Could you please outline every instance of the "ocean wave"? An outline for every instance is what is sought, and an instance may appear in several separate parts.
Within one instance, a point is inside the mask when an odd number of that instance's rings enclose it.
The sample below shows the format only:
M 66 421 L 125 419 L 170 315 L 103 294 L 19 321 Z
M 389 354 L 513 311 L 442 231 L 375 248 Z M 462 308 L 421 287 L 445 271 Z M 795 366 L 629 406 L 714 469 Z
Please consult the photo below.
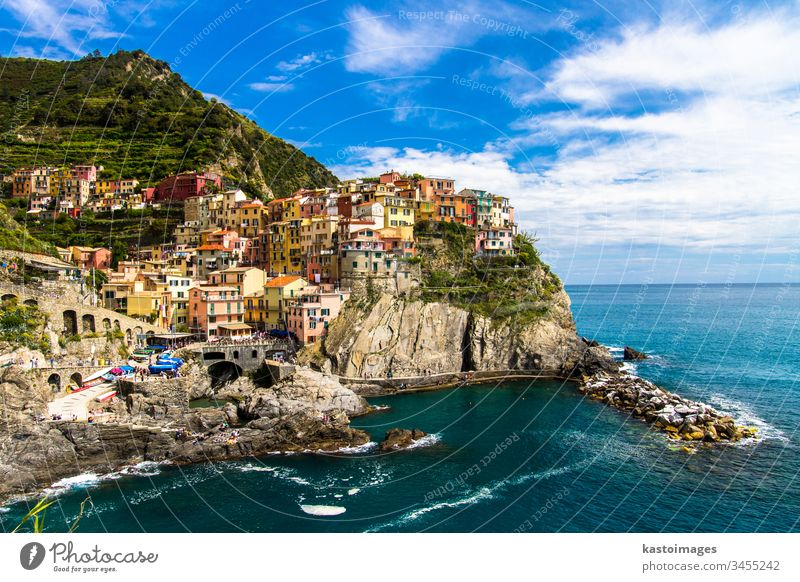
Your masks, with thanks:
M 335 451 L 340 454 L 351 455 L 361 454 L 369 452 L 377 447 L 378 443 L 370 441 L 362 445 L 343 447 Z
M 351 496 L 356 494 L 360 492 L 361 490 L 362 489 L 355 487 L 357 488 L 352 488 L 347 491 L 347 494 Z
M 429 513 L 444 509 L 453 508 L 475 504 L 493 498 L 493 492 L 491 488 L 483 487 L 478 490 L 455 500 L 446 501 L 442 501 L 407 512 L 398 518 L 383 524 L 379 524 L 365 531 L 373 532 L 402 525 L 413 521 Z
M 571 465 L 555 467 L 539 472 L 523 475 L 507 480 L 502 481 L 492 488 L 492 491 L 508 486 L 506 485 L 517 486 L 522 485 L 528 482 L 533 481 L 545 480 L 584 469 L 591 463 L 591 458 Z
M 98 485 L 104 480 L 104 476 L 99 475 L 95 473 L 86 473 L 75 476 L 64 478 L 55 482 L 49 487 L 44 490 L 45 495 L 50 496 L 60 495 L 69 491 L 77 489 L 86 489 Z M 118 474 L 111 474 L 107 477 L 113 478 Z
M 282 479 L 306 486 L 311 485 L 310 482 L 298 476 L 294 470 L 280 467 L 273 467 L 266 465 L 256 465 L 251 463 L 235 467 L 241 472 L 262 472 L 271 474 L 276 477 Z
M 762 440 L 777 440 L 783 442 L 791 442 L 784 432 L 766 421 L 757 415 L 748 405 L 718 393 L 714 393 L 708 397 L 709 403 L 719 410 L 723 411 L 733 417 L 738 424 L 745 426 L 755 426 L 758 430 L 757 436 Z M 741 442 L 746 445 L 746 440 Z
M 442 433 L 431 433 L 413 442 L 405 448 L 407 450 L 430 446 L 437 443 L 441 441 L 442 437 Z
M 130 476 L 135 476 L 150 477 L 155 476 L 161 473 L 161 466 L 169 463 L 165 462 L 161 463 L 150 461 L 145 461 L 132 466 L 124 467 L 118 472 L 119 475 Z
M 318 516 L 335 516 L 346 512 L 346 508 L 340 506 L 318 505 L 300 505 L 301 510 L 306 514 Z

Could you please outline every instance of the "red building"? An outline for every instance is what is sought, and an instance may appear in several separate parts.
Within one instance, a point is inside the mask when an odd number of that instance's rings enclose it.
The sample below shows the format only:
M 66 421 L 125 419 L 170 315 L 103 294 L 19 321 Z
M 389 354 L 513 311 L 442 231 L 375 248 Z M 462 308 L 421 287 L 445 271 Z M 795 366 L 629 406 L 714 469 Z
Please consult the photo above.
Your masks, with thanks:
M 156 187 L 153 193 L 153 198 L 155 201 L 166 200 L 183 201 L 190 197 L 198 196 L 212 189 L 212 187 L 221 188 L 221 177 L 213 173 L 189 172 L 166 177 Z

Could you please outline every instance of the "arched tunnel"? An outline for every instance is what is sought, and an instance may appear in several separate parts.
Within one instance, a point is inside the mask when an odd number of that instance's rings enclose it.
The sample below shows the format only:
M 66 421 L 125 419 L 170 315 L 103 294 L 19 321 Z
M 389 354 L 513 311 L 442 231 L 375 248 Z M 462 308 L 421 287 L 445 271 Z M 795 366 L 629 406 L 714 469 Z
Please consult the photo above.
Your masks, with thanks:
M 229 361 L 221 361 L 210 365 L 208 368 L 208 373 L 212 379 L 212 387 L 215 389 L 229 382 L 231 382 L 237 379 L 241 376 L 243 371 L 241 367 L 233 362 Z

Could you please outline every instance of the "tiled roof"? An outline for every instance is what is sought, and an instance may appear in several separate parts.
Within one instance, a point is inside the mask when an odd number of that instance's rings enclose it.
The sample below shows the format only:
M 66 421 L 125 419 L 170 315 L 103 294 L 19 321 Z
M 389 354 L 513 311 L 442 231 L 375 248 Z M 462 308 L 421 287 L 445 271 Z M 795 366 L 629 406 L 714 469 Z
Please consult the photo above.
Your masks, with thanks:
M 293 275 L 289 275 L 287 276 L 280 276 L 273 279 L 269 281 L 264 285 L 267 287 L 282 287 L 298 280 L 303 279 L 299 276 Z

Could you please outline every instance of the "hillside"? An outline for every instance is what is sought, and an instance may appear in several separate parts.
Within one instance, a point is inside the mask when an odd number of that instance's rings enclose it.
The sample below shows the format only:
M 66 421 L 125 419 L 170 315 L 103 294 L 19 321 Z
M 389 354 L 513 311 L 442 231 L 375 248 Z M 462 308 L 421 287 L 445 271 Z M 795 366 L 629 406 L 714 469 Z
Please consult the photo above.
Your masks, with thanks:
M 14 219 L 5 205 L 0 203 L 0 249 L 58 256 L 55 247 L 34 237 L 26 230 Z
M 83 213 L 79 221 L 61 213 L 56 219 L 37 221 L 26 220 L 25 199 L 6 199 L 7 212 L 19 223 L 26 226 L 28 233 L 40 241 L 62 247 L 73 245 L 96 247 L 106 247 L 113 250 L 116 258 L 122 258 L 129 248 L 165 243 L 172 240 L 175 227 L 183 218 L 183 207 L 181 203 L 175 203 L 163 208 L 125 209 L 114 212 L 96 213 L 88 210 Z
M 94 163 L 103 166 L 108 177 L 136 177 L 144 185 L 155 183 L 166 175 L 181 171 L 207 168 L 220 170 L 224 176 L 250 194 L 258 195 L 271 189 L 276 196 L 284 196 L 299 188 L 335 185 L 337 178 L 321 164 L 293 146 L 263 130 L 255 123 L 221 103 L 207 100 L 162 61 L 155 60 L 142 51 L 120 51 L 107 57 L 88 57 L 75 61 L 56 61 L 22 58 L 5 58 L 0 76 L 0 130 L 4 146 L 0 151 L 0 173 L 6 173 L 12 168 L 37 164 L 63 165 L 77 163 Z

